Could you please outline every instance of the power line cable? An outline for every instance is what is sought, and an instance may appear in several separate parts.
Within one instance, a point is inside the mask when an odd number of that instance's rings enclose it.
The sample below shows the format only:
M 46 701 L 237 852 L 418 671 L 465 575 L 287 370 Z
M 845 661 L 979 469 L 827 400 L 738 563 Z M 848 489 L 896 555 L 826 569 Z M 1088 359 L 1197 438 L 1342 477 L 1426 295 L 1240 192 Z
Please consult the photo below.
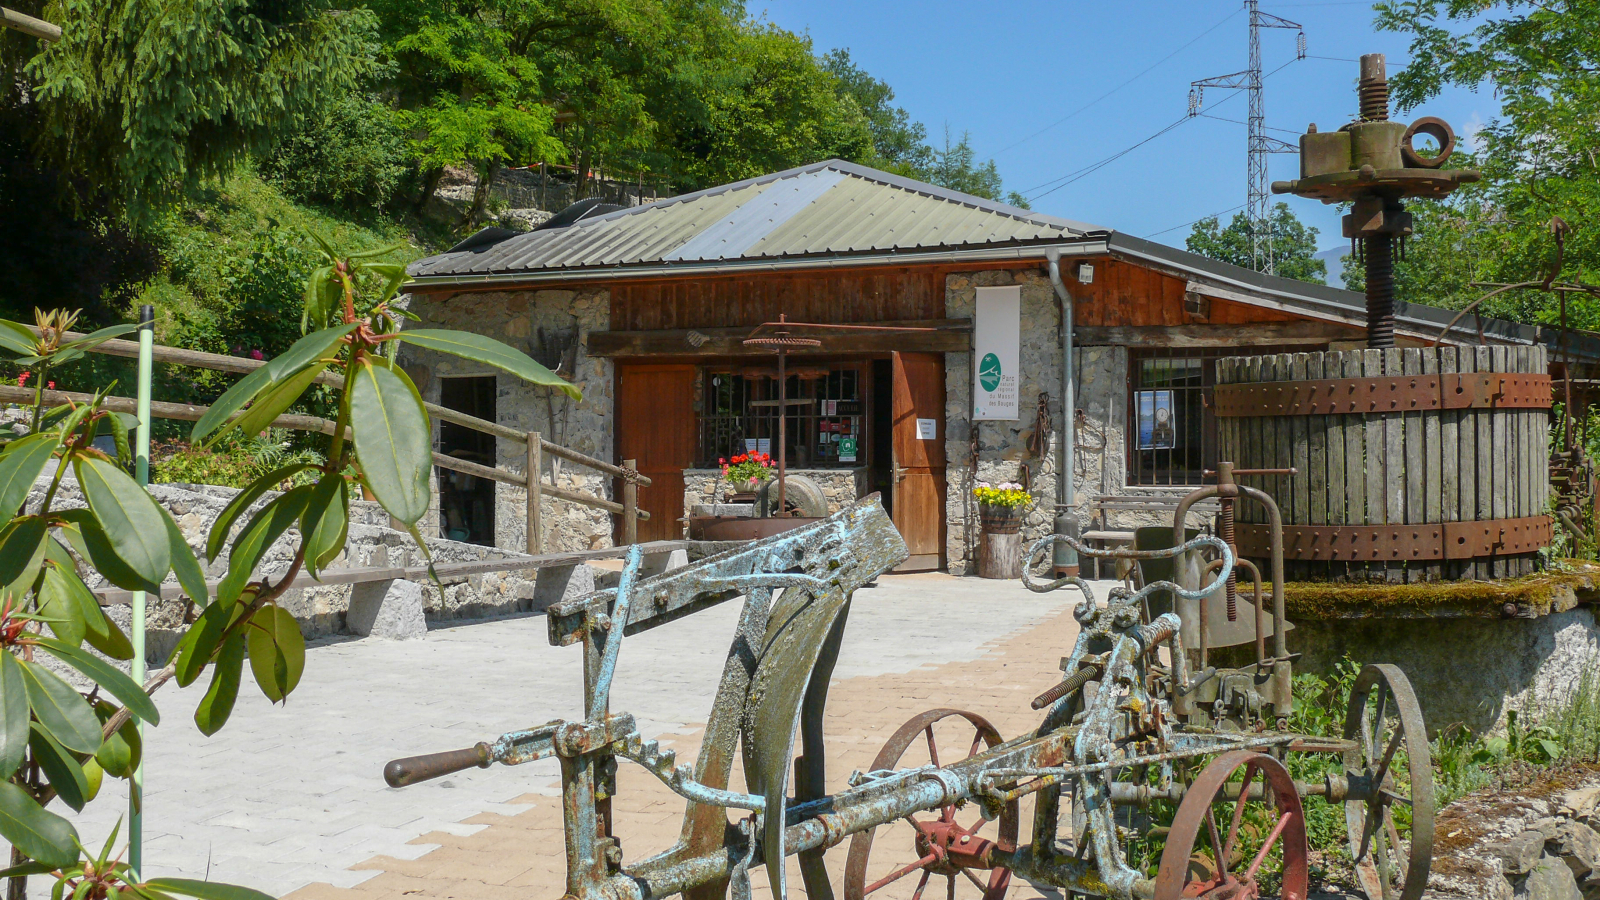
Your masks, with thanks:
M 1031 201 L 1037 200 L 1054 192 L 1094 172 L 1149 142 L 1171 131 L 1183 122 L 1182 118 L 1157 132 L 1114 154 L 1096 162 L 1076 170 L 1069 172 L 1062 176 L 1047 181 L 1028 189 L 1022 193 Z M 1100 98 L 1083 107 L 1066 117 L 1026 138 L 1022 139 L 1025 141 L 1046 131 L 1058 124 L 1075 115 L 1112 93 L 1141 76 L 1137 75 L 1131 79 Z M 1263 76 L 1263 80 L 1271 77 L 1295 62 L 1299 61 L 1302 57 L 1296 56 Z M 1228 21 L 1232 16 L 1226 18 L 1189 42 L 1191 44 L 1203 37 L 1210 32 Z M 1227 97 L 1213 105 L 1213 109 L 1219 107 L 1239 95 L 1240 91 L 1235 91 Z M 1198 113 L 1197 115 L 1215 119 L 1236 124 L 1247 124 L 1240 122 L 1221 118 L 1204 113 Z M 1154 65 L 1158 65 L 1188 46 L 1188 43 L 1177 51 L 1150 67 L 1154 69 Z M 1275 128 L 1271 129 L 1295 134 L 1299 133 L 1287 129 Z M 1005 149 L 1009 149 L 1023 142 L 1020 141 Z M 1196 117 L 1186 115 L 1184 119 Z M 1049 190 L 1040 190 L 1049 186 Z M 1140 75 L 1145 74 L 1142 71 Z M 1148 67 L 1145 72 L 1149 71 Z M 999 152 L 1005 152 L 1005 150 Z
M 1244 208 L 1244 203 L 1218 212 L 1175 226 L 1153 233 L 1146 235 L 1147 239 L 1156 237 L 1169 232 L 1191 226 L 1207 219 L 1215 218 L 1220 219 L 1221 216 Z
M 1235 120 L 1211 115 L 1203 112 L 1195 114 L 1199 117 L 1207 118 L 1222 122 L 1240 125 L 1247 125 L 1249 124 L 1241 120 Z M 1273 130 L 1289 134 L 1299 135 L 1301 132 L 1283 128 L 1263 125 L 1262 127 L 1268 130 Z
M 1003 148 L 994 154 L 997 157 L 1026 142 L 1047 132 L 1082 113 L 1114 94 L 1174 57 L 1225 24 L 1238 14 L 1241 10 L 1236 10 L 1226 17 L 1167 55 L 1098 97 L 1037 131 Z
M 1029 188 L 1020 193 L 1027 195 L 1053 185 L 1057 186 L 1050 191 L 1040 193 L 1030 199 L 1041 197 L 1082 177 L 1125 155 L 1133 150 L 1170 131 L 1184 120 L 1179 121 L 1169 125 L 1152 135 L 1108 157 Z M 1219 107 L 1239 95 L 1235 93 L 1218 102 L 1213 108 Z M 1056 185 L 1058 181 L 1066 184 Z M 1193 117 L 1185 115 L 1185 119 Z
M 1085 168 L 1056 180 L 1062 183 L 1029 197 L 1030 202 L 1040 199 L 1090 174 L 1182 125 L 1192 117 L 1185 115 L 1159 131 L 1128 147 Z

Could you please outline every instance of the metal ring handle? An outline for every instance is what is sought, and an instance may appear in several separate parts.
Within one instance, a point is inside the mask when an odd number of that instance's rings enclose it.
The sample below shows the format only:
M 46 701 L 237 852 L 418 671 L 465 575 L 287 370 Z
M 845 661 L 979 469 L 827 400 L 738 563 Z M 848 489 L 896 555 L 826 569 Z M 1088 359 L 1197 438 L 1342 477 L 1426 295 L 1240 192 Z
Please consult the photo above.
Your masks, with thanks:
M 1450 125 L 1442 119 L 1429 116 L 1414 120 L 1402 136 L 1401 151 L 1405 164 L 1409 168 L 1438 169 L 1448 161 L 1455 149 L 1456 137 Z M 1423 157 L 1414 149 L 1413 142 L 1418 133 L 1430 136 L 1439 142 L 1439 152 L 1434 157 Z

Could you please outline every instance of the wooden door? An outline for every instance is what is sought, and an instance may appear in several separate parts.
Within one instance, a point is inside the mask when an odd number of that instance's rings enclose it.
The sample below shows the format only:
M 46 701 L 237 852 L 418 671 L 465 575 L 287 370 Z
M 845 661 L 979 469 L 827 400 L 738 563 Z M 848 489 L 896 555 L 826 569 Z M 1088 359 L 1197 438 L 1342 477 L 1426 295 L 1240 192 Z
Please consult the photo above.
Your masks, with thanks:
M 683 470 L 695 464 L 697 436 L 693 399 L 696 368 L 691 365 L 618 363 L 615 376 L 616 398 L 615 435 L 616 461 L 636 459 L 640 473 L 651 479 L 651 484 L 639 488 L 639 505 L 652 516 L 638 525 L 639 541 L 682 539 L 685 489 Z M 615 536 L 621 541 L 621 523 L 618 515 Z
M 892 446 L 894 473 L 892 519 L 907 543 L 911 556 L 895 571 L 925 571 L 943 568 L 945 544 L 945 375 L 943 353 L 893 353 Z

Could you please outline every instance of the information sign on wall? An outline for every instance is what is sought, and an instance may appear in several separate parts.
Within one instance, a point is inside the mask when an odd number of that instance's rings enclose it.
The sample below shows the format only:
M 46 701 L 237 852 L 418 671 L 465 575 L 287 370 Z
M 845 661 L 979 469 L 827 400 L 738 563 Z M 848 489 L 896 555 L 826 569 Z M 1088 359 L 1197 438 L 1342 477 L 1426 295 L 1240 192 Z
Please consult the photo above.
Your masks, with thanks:
M 974 335 L 974 405 L 973 420 L 1018 420 L 1019 413 L 1020 286 L 977 287 Z

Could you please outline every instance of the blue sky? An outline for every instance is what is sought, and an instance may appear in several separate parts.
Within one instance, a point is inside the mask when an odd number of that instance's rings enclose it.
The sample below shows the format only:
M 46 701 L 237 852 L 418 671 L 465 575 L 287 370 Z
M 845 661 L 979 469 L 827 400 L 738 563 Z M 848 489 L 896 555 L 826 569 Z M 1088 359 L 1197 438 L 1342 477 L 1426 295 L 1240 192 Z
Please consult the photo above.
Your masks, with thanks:
M 897 103 L 927 125 L 932 137 L 969 131 L 980 158 L 996 158 L 1007 189 L 1038 195 L 1053 181 L 1128 148 L 1186 116 L 1190 81 L 1241 71 L 1247 64 L 1247 16 L 1236 0 L 1083 2 L 992 2 L 832 0 L 750 0 L 751 13 L 813 38 L 817 52 L 846 46 L 857 63 L 895 88 Z M 1245 201 L 1247 99 L 1242 92 L 1206 91 L 1203 112 L 1239 123 L 1203 118 L 1189 120 L 1101 168 L 1032 201 L 1038 210 L 1181 246 L 1193 220 L 1222 211 L 1225 222 Z M 1294 143 L 1310 121 L 1327 131 L 1349 121 L 1355 109 L 1356 58 L 1367 52 L 1385 52 L 1393 74 L 1408 58 L 1406 36 L 1375 31 L 1369 2 L 1299 0 L 1260 7 L 1304 26 L 1308 56 L 1352 60 L 1295 59 L 1295 30 L 1262 30 L 1266 118 L 1271 134 Z M 1488 89 L 1452 91 L 1400 119 L 1442 116 L 1463 135 L 1494 116 L 1499 106 Z M 1311 201 L 1289 198 L 1296 215 L 1319 230 L 1319 248 L 1343 246 L 1336 209 Z M 1273 179 L 1296 176 L 1297 157 L 1285 153 L 1272 158 Z

